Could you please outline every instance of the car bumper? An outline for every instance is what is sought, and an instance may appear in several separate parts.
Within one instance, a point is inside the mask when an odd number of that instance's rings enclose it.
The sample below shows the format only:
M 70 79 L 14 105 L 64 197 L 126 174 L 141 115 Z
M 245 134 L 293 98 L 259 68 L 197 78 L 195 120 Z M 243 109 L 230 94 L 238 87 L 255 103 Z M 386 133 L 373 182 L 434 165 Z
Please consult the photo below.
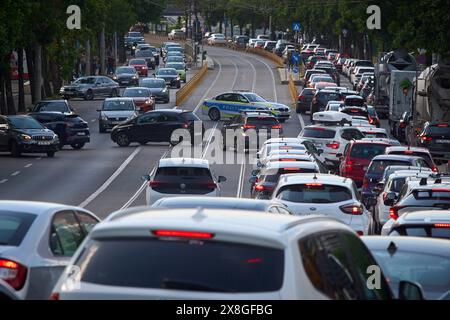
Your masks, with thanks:
M 65 97 L 77 98 L 78 97 L 84 97 L 86 92 L 78 91 L 60 91 L 60 96 Z
M 53 142 L 49 145 L 39 145 L 36 143 L 21 143 L 20 146 L 20 151 L 23 153 L 37 153 L 56 152 L 58 149 L 58 144 L 57 142 Z
M 72 144 L 85 143 L 89 143 L 90 141 L 90 135 L 88 134 L 86 135 L 82 135 L 84 136 L 78 135 L 68 136 L 65 142 L 67 144 Z

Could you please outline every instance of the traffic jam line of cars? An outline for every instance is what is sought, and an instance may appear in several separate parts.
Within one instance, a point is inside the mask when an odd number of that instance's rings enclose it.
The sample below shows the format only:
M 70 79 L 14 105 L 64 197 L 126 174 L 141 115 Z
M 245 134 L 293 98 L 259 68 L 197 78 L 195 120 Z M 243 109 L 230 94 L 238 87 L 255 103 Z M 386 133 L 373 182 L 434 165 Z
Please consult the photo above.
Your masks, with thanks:
M 92 213 L 82 208 L 38 202 L 0 201 L 0 295 L 22 299 L 223 299 L 344 299 L 367 300 L 394 299 L 450 299 L 450 176 L 439 172 L 429 151 L 424 148 L 403 146 L 377 126 L 376 110 L 369 111 L 365 98 L 330 84 L 309 86 L 316 91 L 309 107 L 313 124 L 304 127 L 298 137 L 284 137 L 282 123 L 290 118 L 289 106 L 267 101 L 254 93 L 241 90 L 226 92 L 203 102 L 202 111 L 214 121 L 225 120 L 223 129 L 243 129 L 244 149 L 251 149 L 250 130 L 275 130 L 278 134 L 256 142 L 257 160 L 249 178 L 252 199 L 222 198 L 220 185 L 227 178 L 215 174 L 208 160 L 192 158 L 162 158 L 150 173 L 143 176 L 146 190 L 146 206 L 116 211 L 101 221 Z M 106 99 L 100 112 L 101 130 L 112 128 L 111 138 L 123 147 L 132 142 L 145 143 L 151 140 L 145 131 L 161 132 L 157 139 L 163 141 L 172 139 L 157 126 L 165 118 L 171 126 L 170 133 L 177 128 L 192 129 L 193 123 L 201 120 L 192 112 L 177 110 L 152 110 L 155 102 L 144 85 L 125 89 L 128 97 Z M 368 289 L 368 267 L 381 266 L 380 286 Z M 33 118 L 6 119 L 7 126 L 28 127 L 20 124 Z M 234 141 L 222 140 L 222 148 L 241 152 Z M 25 130 L 48 130 L 60 145 L 57 135 L 40 125 L 38 129 L 24 128 L 20 135 L 33 134 Z M 307 45 L 305 51 L 315 49 L 319 56 L 328 52 L 317 45 Z M 168 73 L 163 82 L 177 86 Z M 147 81 L 159 88 L 163 83 L 157 79 Z M 341 61 L 337 52 L 331 51 L 327 55 Z M 132 50 L 137 50 L 138 43 L 128 40 Z M 120 123 L 109 122 L 111 118 L 123 119 Z M 328 97 L 317 96 L 322 90 Z M 151 111 L 140 114 L 147 106 Z M 221 37 L 213 37 L 218 45 Z M 370 68 L 363 62 L 361 68 Z

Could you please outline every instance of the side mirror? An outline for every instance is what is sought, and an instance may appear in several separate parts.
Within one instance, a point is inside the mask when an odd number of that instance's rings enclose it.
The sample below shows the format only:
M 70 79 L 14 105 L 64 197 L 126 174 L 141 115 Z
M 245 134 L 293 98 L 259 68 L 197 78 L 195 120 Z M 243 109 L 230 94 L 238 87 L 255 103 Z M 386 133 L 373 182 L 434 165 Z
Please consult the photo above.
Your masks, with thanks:
M 227 181 L 227 178 L 223 176 L 219 176 L 218 179 L 218 183 L 224 182 Z
M 396 201 L 397 196 L 395 192 L 388 192 L 384 201 L 384 205 L 389 206 L 393 206 L 395 203 L 395 199 Z
M 260 170 L 258 169 L 254 170 L 251 172 L 252 177 L 253 176 L 257 176 L 260 172 Z
M 399 286 L 399 292 L 398 296 L 400 300 L 424 300 L 423 292 L 421 287 L 420 284 L 414 282 L 406 281 L 400 281 Z
M 249 179 L 249 183 L 253 185 L 254 184 L 256 183 L 257 179 L 257 178 L 258 177 L 254 176 Z
M 150 181 L 151 179 L 150 175 L 144 175 L 141 177 L 143 181 Z

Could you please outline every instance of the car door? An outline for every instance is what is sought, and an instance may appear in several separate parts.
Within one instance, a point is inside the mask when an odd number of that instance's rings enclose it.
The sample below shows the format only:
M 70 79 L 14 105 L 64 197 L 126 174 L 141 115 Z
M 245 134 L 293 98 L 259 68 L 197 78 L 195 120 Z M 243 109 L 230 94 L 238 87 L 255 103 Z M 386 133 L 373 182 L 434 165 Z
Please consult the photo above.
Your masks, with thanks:
M 238 110 L 235 111 L 237 111 L 241 110 L 254 109 L 252 106 L 253 104 L 249 102 L 247 98 L 242 95 L 243 94 L 234 93 L 232 96 L 232 101 L 238 106 Z
M 104 95 L 110 96 L 113 88 L 113 81 L 111 79 L 104 77 L 102 79 L 104 87 Z
M 170 141 L 171 136 L 174 130 L 179 129 L 182 127 L 182 123 L 183 123 L 175 114 L 171 114 L 161 113 L 158 117 L 155 126 L 156 130 L 160 133 L 159 137 L 160 141 Z
M 131 139 L 141 142 L 156 141 L 154 142 L 161 141 L 162 133 L 158 128 L 159 126 L 158 121 L 161 114 L 160 112 L 150 112 L 139 116 L 136 120 L 136 125 L 133 126 L 132 131 L 132 135 Z
M 95 226 L 97 224 L 100 222 L 97 218 L 85 212 L 79 211 L 75 211 L 76 216 L 82 229 L 86 236 Z

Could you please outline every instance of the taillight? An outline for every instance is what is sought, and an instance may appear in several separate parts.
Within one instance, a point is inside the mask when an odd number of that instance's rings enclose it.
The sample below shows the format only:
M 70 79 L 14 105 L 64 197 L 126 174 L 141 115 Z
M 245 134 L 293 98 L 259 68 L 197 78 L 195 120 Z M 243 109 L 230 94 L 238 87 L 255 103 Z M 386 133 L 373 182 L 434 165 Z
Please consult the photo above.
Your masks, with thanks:
M 298 98 L 299 101 L 301 101 L 305 100 L 306 97 L 303 95 L 299 95 Z
M 326 144 L 327 147 L 335 150 L 338 149 L 339 149 L 340 145 L 340 143 L 335 141 L 334 141 L 331 143 Z
M 433 138 L 429 136 L 424 135 L 420 137 L 421 141 L 423 142 L 428 141 L 432 141 L 433 139 Z
M 434 227 L 437 228 L 450 228 L 450 223 L 438 223 L 434 224 Z
M 153 181 L 149 181 L 149 187 L 153 188 L 158 187 L 162 187 L 160 186 L 167 184 L 164 182 L 159 181 L 151 180 Z
M 207 183 L 199 184 L 199 185 L 208 189 L 215 189 L 217 188 L 217 184 L 213 182 L 205 182 Z
M 397 220 L 399 216 L 398 215 L 398 208 L 394 207 L 391 207 L 389 210 L 389 214 L 390 218 L 395 219 L 393 220 Z
M 345 205 L 340 207 L 341 211 L 347 214 L 356 215 L 362 215 L 363 211 L 362 205 L 352 204 L 350 205 Z
M 367 177 L 364 177 L 363 182 L 362 188 L 365 189 L 367 189 L 369 186 L 369 181 Z
M 16 290 L 20 290 L 24 286 L 26 278 L 27 272 L 27 268 L 24 266 L 14 261 L 5 259 L 0 259 L 0 279 L 4 280 L 7 283 Z
M 357 231 L 358 236 L 364 236 L 364 232 L 362 231 Z
M 370 118 L 369 121 L 370 124 L 373 124 L 374 123 L 374 119 L 372 118 Z
M 253 125 L 245 125 L 244 124 L 243 129 L 254 129 L 257 127 Z
M 281 129 L 282 128 L 281 124 L 277 124 L 279 125 L 274 125 L 273 124 L 272 129 Z
M 438 172 L 438 167 L 437 166 L 433 166 L 432 169 L 433 172 Z
M 58 292 L 54 292 L 50 295 L 49 300 L 60 300 L 60 294 Z
M 256 185 L 255 188 L 256 191 L 263 191 L 268 190 L 266 191 L 273 190 L 273 187 L 269 187 L 261 185 Z
M 162 237 L 172 237 L 189 238 L 193 238 L 210 239 L 214 237 L 213 233 L 204 232 L 190 231 L 170 230 L 153 230 L 152 232 L 155 236 Z
M 182 125 L 182 128 L 187 129 L 189 128 L 189 124 L 186 123 Z

